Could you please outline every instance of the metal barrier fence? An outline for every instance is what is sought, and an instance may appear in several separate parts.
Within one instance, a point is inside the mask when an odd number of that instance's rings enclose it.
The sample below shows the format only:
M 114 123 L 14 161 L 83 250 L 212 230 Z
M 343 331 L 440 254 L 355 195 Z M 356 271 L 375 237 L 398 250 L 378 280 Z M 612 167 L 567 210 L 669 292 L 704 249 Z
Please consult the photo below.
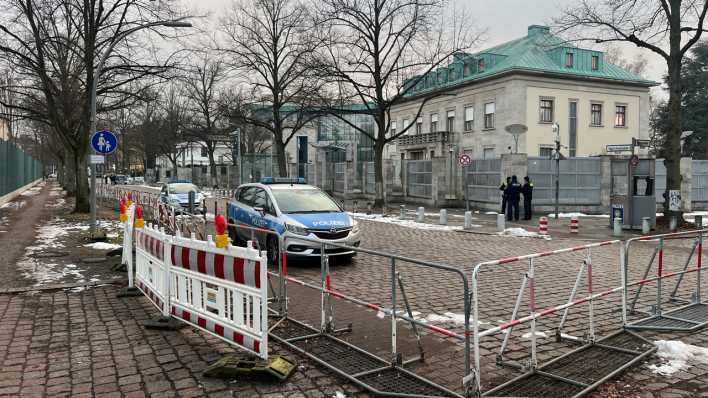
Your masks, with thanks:
M 466 196 L 469 200 L 476 201 L 494 203 L 500 203 L 501 195 L 499 188 L 502 182 L 501 171 L 501 158 L 498 159 L 474 159 L 467 168 L 467 192 Z
M 601 158 L 571 158 L 560 160 L 560 195 L 559 200 L 561 204 L 601 205 L 600 195 L 601 191 Z M 554 203 L 556 164 L 555 160 L 544 158 L 528 158 L 528 175 L 534 183 L 534 203 L 541 204 L 550 204 Z
M 556 250 L 500 259 L 480 263 L 475 266 L 471 279 L 472 289 L 472 301 L 474 369 L 466 378 L 466 382 L 473 385 L 477 392 L 481 392 L 482 388 L 481 339 L 487 336 L 504 334 L 497 357 L 497 363 L 535 372 L 539 370 L 539 361 L 537 355 L 539 334 L 537 324 L 541 318 L 552 316 L 561 316 L 556 329 L 556 338 L 591 343 L 595 342 L 596 334 L 594 301 L 614 293 L 620 293 L 624 289 L 622 285 L 600 291 L 594 290 L 594 283 L 592 249 L 607 246 L 617 246 L 619 250 L 619 264 L 623 263 L 624 247 L 618 239 Z M 521 284 L 510 312 L 511 317 L 508 321 L 481 331 L 480 308 L 480 286 L 486 286 L 480 283 L 481 272 L 485 268 L 510 264 L 524 264 L 526 260 L 526 265 L 518 269 L 511 265 L 509 271 L 520 270 L 524 272 Z M 514 328 L 529 323 L 530 356 L 528 362 L 524 363 L 505 359 L 504 354 Z M 550 270 L 541 268 L 535 263 L 538 259 L 576 252 L 584 252 L 575 279 L 565 269 L 562 276 L 558 276 L 558 270 L 554 268 Z M 564 332 L 564 327 L 570 308 L 587 303 L 588 311 L 587 333 L 584 337 L 570 335 Z M 546 276 L 564 279 L 553 282 L 554 290 L 542 299 L 555 303 L 543 309 L 539 306 L 540 293 L 545 292 L 537 290 L 538 273 L 542 270 Z M 503 287 L 497 283 L 486 287 L 486 292 L 493 291 L 493 297 L 489 299 L 497 303 L 513 297 L 504 292 Z M 557 304 L 562 293 L 563 283 L 568 283 L 568 299 L 561 304 Z M 528 304 L 528 315 L 520 317 L 521 305 L 525 300 Z M 580 285 L 584 279 L 587 294 L 578 298 Z M 593 386 L 585 385 L 578 391 L 588 391 Z M 489 349 L 490 345 L 485 345 L 485 350 Z M 557 380 L 558 377 L 546 375 Z M 524 300 L 526 290 L 528 295 Z M 493 391 L 499 391 L 496 387 Z
M 334 164 L 334 179 L 333 190 L 336 192 L 343 193 L 345 189 L 345 180 L 346 166 L 346 162 L 339 162 Z
M 432 198 L 432 180 L 433 164 L 431 160 L 408 160 L 406 163 L 407 176 L 406 177 L 407 191 L 409 196 L 425 198 Z
M 628 315 L 642 314 L 646 316 L 625 326 L 634 329 L 689 331 L 708 325 L 708 304 L 703 301 L 702 255 L 704 234 L 708 233 L 708 229 L 697 230 L 633 238 L 626 241 L 627 258 L 623 266 L 623 277 L 625 290 L 628 296 L 623 303 L 623 315 L 626 320 Z M 640 250 L 636 246 L 641 244 L 653 246 L 649 260 L 644 269 L 639 275 L 635 266 L 640 264 L 630 264 L 630 250 Z M 685 279 L 692 274 L 695 276 L 695 283 L 686 288 L 681 289 Z M 667 289 L 663 286 L 668 279 L 676 279 L 675 283 Z M 649 311 L 637 310 L 638 305 L 650 304 Z M 647 289 L 653 287 L 654 291 L 648 291 L 649 297 L 645 298 L 641 293 L 647 293 Z M 656 264 L 656 276 L 651 276 L 652 270 Z M 690 247 L 682 246 L 684 242 L 690 242 Z M 629 289 L 634 289 L 630 296 Z M 671 307 L 668 311 L 665 307 Z
M 708 160 L 694 160 L 692 162 L 692 174 L 691 185 L 692 189 L 691 194 L 691 202 L 704 202 L 708 201 Z
M 8 141 L 0 140 L 0 197 L 12 192 L 43 177 L 43 168 L 41 163 L 27 154 L 18 147 Z
M 136 271 L 137 286 L 164 315 L 173 318 L 220 338 L 265 360 L 268 358 L 268 307 L 266 266 L 267 262 L 265 254 L 249 246 L 245 248 L 235 247 L 217 248 L 212 240 L 203 241 L 181 237 L 179 233 L 174 237 L 150 225 L 136 229 Z M 132 266 L 129 262 L 129 275 L 132 275 Z

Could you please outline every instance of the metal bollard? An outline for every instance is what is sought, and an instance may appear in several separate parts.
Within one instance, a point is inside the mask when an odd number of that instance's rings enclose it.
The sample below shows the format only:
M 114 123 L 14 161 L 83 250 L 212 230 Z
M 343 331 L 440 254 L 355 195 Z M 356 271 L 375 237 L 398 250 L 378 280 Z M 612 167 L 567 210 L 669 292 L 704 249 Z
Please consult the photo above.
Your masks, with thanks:
M 417 212 L 416 222 L 423 223 L 424 221 L 424 207 L 418 207 Z
M 702 219 L 702 215 L 695 215 L 694 222 L 694 223 L 698 229 L 702 229 L 703 224 Z
M 676 217 L 677 216 L 671 216 L 670 219 L 670 230 L 672 231 L 677 231 L 678 221 Z
M 439 221 L 440 225 L 447 225 L 448 223 L 448 219 L 447 210 L 445 209 L 441 209 L 440 212 Z
M 651 229 L 650 218 L 651 217 L 643 217 L 642 220 L 642 234 L 649 234 Z
M 464 214 L 464 229 L 467 230 L 472 228 L 472 212 L 470 211 L 466 211 Z
M 613 220 L 613 236 L 617 237 L 621 237 L 622 235 L 622 221 L 619 217 L 615 217 Z
M 405 205 L 400 205 L 400 219 L 404 219 L 405 217 L 405 211 L 406 213 Z
M 506 229 L 505 227 L 505 223 L 506 219 L 504 214 L 499 214 L 498 212 L 497 217 L 497 228 L 498 232 L 502 232 Z

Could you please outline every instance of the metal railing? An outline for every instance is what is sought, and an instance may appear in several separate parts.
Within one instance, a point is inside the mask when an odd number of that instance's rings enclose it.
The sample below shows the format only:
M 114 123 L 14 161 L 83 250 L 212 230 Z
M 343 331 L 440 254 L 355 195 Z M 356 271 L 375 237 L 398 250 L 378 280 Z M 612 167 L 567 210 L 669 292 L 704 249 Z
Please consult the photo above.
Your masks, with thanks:
M 437 132 L 433 132 L 421 134 L 413 135 L 403 135 L 397 139 L 397 145 L 404 146 L 419 145 L 430 144 L 428 143 L 450 142 L 453 137 L 454 132 L 441 131 Z

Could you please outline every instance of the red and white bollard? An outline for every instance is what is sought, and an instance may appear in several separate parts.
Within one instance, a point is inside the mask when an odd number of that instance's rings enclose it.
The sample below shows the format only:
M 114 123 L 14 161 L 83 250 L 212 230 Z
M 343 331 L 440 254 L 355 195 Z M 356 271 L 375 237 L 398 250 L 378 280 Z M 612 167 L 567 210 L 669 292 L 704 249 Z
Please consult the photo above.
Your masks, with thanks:
M 572 216 L 570 222 L 570 233 L 579 233 L 579 220 L 577 216 Z
M 540 217 L 539 220 L 539 234 L 542 235 L 548 235 L 548 221 L 547 217 Z

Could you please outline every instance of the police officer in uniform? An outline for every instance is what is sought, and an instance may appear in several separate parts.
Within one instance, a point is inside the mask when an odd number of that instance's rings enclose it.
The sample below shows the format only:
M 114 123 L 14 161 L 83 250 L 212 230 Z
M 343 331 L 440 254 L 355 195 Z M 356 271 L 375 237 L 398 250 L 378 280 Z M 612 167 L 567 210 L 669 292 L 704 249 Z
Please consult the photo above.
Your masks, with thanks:
M 523 196 L 524 205 L 524 220 L 532 220 L 532 202 L 533 188 L 533 184 L 527 175 L 524 179 L 524 183 L 521 189 L 521 192 Z
M 517 178 L 516 175 L 512 175 L 510 185 L 509 183 L 507 187 L 506 192 L 508 207 L 507 208 L 507 221 L 512 221 L 512 216 L 514 221 L 519 221 L 519 204 L 521 193 L 521 189 L 522 187 Z
M 502 202 L 500 214 L 506 214 L 507 212 L 507 192 L 506 194 L 507 188 L 511 182 L 511 177 L 507 177 L 506 182 L 502 182 L 502 183 L 499 188 L 499 189 L 502 193 Z

